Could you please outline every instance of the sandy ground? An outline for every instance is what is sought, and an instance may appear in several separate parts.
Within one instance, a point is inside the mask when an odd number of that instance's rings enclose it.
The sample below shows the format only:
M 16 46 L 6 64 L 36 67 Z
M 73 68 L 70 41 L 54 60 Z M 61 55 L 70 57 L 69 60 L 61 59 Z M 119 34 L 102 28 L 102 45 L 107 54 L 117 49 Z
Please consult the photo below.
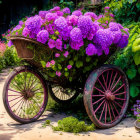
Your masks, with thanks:
M 7 69 L 2 72 L 4 73 L 0 73 L 0 140 L 78 140 L 127 140 L 140 140 L 140 132 L 136 131 L 134 127 L 134 121 L 136 121 L 132 118 L 127 118 L 125 119 L 120 123 L 116 126 L 112 128 L 103 130 L 99 129 L 97 129 L 93 132 L 83 133 L 76 135 L 70 133 L 60 132 L 53 132 L 53 131 L 49 125 L 45 128 L 42 127 L 43 122 L 48 119 L 53 123 L 51 124 L 56 125 L 58 120 L 63 118 L 66 117 L 65 114 L 54 114 L 56 113 L 46 111 L 39 120 L 33 123 L 23 125 L 19 124 L 10 118 L 5 109 L 3 105 L 2 96 L 3 85 L 8 74 L 8 69 Z

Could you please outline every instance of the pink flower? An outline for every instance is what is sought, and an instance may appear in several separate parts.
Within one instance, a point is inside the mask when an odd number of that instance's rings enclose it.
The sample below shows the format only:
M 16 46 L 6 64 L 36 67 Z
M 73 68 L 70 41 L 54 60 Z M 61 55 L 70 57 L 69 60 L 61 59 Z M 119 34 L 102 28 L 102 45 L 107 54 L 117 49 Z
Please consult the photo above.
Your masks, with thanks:
M 8 42 L 8 46 L 11 47 L 13 44 L 11 40 Z
M 52 60 L 49 62 L 53 65 L 55 65 L 55 61 L 53 60 Z
M 60 57 L 60 55 L 61 54 L 57 53 L 56 52 L 55 57 Z
M 108 24 L 108 21 L 105 21 L 106 24 Z
M 50 64 L 52 63 L 48 62 L 47 62 L 46 66 L 47 68 L 52 66 Z
M 112 17 L 114 17 L 114 14 L 110 13 L 109 15 Z
M 68 57 L 69 53 L 67 50 L 63 55 L 66 57 Z
M 65 43 L 64 45 L 64 49 L 67 49 L 67 45 Z
M 51 47 L 51 49 L 55 47 L 56 43 L 55 40 L 51 39 L 49 39 L 48 43 L 50 49 Z
M 60 77 L 61 76 L 61 72 L 60 71 L 56 71 L 56 75 Z
M 58 39 L 56 41 L 56 48 L 61 51 L 62 49 L 62 40 Z
M 70 69 L 73 67 L 70 65 L 68 65 L 67 68 Z
M 103 8 L 106 10 L 106 9 L 109 10 L 111 8 L 107 6 L 108 7 Z

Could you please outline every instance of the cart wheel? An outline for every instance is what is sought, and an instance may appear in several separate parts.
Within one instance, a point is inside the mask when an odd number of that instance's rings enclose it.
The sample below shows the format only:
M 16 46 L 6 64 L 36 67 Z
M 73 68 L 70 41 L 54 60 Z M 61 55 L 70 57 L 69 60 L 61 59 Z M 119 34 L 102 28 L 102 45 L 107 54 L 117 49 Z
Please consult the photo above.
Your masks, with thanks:
M 5 83 L 3 91 L 3 100 L 6 110 L 11 117 L 16 121 L 22 123 L 29 123 L 35 121 L 41 116 L 44 111 L 46 107 L 48 98 L 47 87 L 45 83 L 44 79 L 41 74 L 37 71 L 36 71 L 29 67 L 25 66 L 21 66 L 13 70 L 10 74 Z
M 87 112 L 90 118 L 97 127 L 102 128 L 109 128 L 114 126 L 118 123 L 120 122 L 120 121 L 123 117 L 127 109 L 129 100 L 129 87 L 127 78 L 123 71 L 119 68 L 115 66 L 110 65 L 106 65 L 92 72 L 89 77 L 86 83 L 84 91 L 84 104 Z
M 54 100 L 58 103 L 62 104 L 66 104 L 72 102 L 79 94 L 80 93 L 75 90 L 68 88 L 64 89 L 63 87 L 56 85 L 49 85 L 49 92 L 53 100 Z

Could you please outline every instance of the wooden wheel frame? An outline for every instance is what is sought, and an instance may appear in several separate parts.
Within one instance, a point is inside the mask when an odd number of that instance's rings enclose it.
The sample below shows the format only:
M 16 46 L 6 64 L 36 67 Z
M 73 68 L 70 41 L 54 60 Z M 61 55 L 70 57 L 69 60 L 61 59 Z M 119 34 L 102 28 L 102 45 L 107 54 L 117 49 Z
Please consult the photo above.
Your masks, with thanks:
M 41 116 L 45 109 L 47 104 L 48 98 L 48 91 L 47 86 L 43 77 L 38 71 L 28 66 L 21 66 L 17 68 L 16 68 L 11 72 L 6 81 L 4 86 L 3 93 L 3 101 L 5 108 L 7 112 L 10 116 L 12 118 L 16 121 L 24 124 L 26 123 L 30 123 L 35 121 Z
M 88 78 L 85 85 L 84 92 L 84 103 L 87 113 L 91 120 L 97 127 L 102 128 L 109 128 L 115 126 L 123 117 L 127 109 L 129 100 L 129 87 L 127 78 L 124 72 L 119 68 L 115 66 L 111 65 L 104 65 L 98 69 L 93 71 Z

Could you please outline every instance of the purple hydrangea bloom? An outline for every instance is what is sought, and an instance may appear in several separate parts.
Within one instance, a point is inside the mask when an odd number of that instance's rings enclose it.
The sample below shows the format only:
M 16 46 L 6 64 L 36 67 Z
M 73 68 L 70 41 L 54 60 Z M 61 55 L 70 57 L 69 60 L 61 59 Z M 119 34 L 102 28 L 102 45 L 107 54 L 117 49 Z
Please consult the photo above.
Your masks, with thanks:
M 60 8 L 61 7 L 57 6 L 50 10 L 52 12 L 56 11 L 55 12 L 60 10 Z
M 39 16 L 44 19 L 47 13 L 50 13 L 47 11 L 39 11 Z
M 8 45 L 7 43 L 8 47 L 11 47 L 13 44 L 11 40 L 9 40 Z
M 41 26 L 42 22 L 41 17 L 36 15 L 36 16 L 28 18 L 25 23 L 25 26 L 28 30 L 34 32 L 35 34 L 37 29 L 38 30 Z
M 18 30 L 22 28 L 22 26 L 21 25 L 17 25 L 17 26 L 13 28 L 12 32 Z
M 83 15 L 85 16 L 89 16 L 94 19 L 96 20 L 97 19 L 97 15 L 95 13 L 91 12 L 87 12 Z
M 76 27 L 72 29 L 70 33 L 70 45 L 72 49 L 79 50 L 81 46 L 83 46 L 84 43 L 83 42 L 82 33 L 80 29 Z
M 90 17 L 88 16 L 80 16 L 78 20 L 78 29 L 79 27 L 82 33 L 84 39 L 85 38 L 89 38 L 89 40 L 93 40 L 92 39 L 98 28 L 97 27 L 98 25 L 93 23 Z
M 78 16 L 72 15 L 68 17 L 67 20 L 68 24 L 72 26 L 76 26 L 78 22 Z
M 93 44 L 89 44 L 87 48 L 86 49 L 86 54 L 90 56 L 97 54 L 97 50 L 95 46 Z
M 26 37 L 27 37 L 28 34 L 29 36 L 30 31 L 25 27 L 22 32 L 22 35 Z
M 51 39 L 49 39 L 48 44 L 49 48 L 51 48 L 51 49 L 55 47 L 56 45 L 56 44 L 55 40 Z
M 49 34 L 47 30 L 41 30 L 37 35 L 37 41 L 38 41 L 44 44 L 46 43 L 49 37 Z
M 61 51 L 62 51 L 62 43 L 63 45 L 62 40 L 58 39 L 57 39 L 56 42 L 56 48 Z
M 118 24 L 119 28 L 122 29 L 123 29 L 123 27 L 119 22 Z
M 82 15 L 82 12 L 79 10 L 77 10 L 73 12 L 72 11 L 72 15 L 78 16 L 78 17 Z
M 19 22 L 20 27 L 21 26 L 25 23 L 21 20 Z
M 118 43 L 121 38 L 122 34 L 123 33 L 119 30 L 117 31 L 112 31 L 113 43 L 116 44 Z
M 53 21 L 55 21 L 58 17 L 57 13 L 47 13 L 45 17 L 45 18 L 48 22 Z
M 123 48 L 127 46 L 128 42 L 128 38 L 129 36 L 125 34 L 123 35 L 122 35 L 120 40 L 119 41 L 117 45 L 118 47 Z
M 66 14 L 70 14 L 71 12 L 69 8 L 67 7 L 63 9 L 62 12 Z
M 99 29 L 96 33 L 93 40 L 96 45 L 97 43 L 99 47 L 100 45 L 103 51 L 104 49 L 105 54 L 107 55 L 109 52 L 109 47 L 113 42 L 112 34 L 110 30 L 108 29 Z
M 68 40 L 69 39 L 70 31 L 68 27 L 68 25 L 66 19 L 63 17 L 59 17 L 59 18 L 55 20 L 55 24 L 56 28 L 60 34 L 59 33 L 59 38 L 62 39 L 63 37 L 63 40 Z
M 58 11 L 56 12 L 58 16 L 63 16 L 64 14 L 62 11 Z
M 112 22 L 110 22 L 109 25 L 110 30 L 113 31 L 118 31 L 120 29 L 118 23 Z
M 45 26 L 45 28 L 51 35 L 55 33 L 54 29 L 55 31 L 55 25 L 53 24 L 49 24 Z
M 63 17 L 59 17 L 59 18 L 55 20 L 55 24 L 58 31 L 66 31 L 68 27 L 68 25 L 66 19 Z

